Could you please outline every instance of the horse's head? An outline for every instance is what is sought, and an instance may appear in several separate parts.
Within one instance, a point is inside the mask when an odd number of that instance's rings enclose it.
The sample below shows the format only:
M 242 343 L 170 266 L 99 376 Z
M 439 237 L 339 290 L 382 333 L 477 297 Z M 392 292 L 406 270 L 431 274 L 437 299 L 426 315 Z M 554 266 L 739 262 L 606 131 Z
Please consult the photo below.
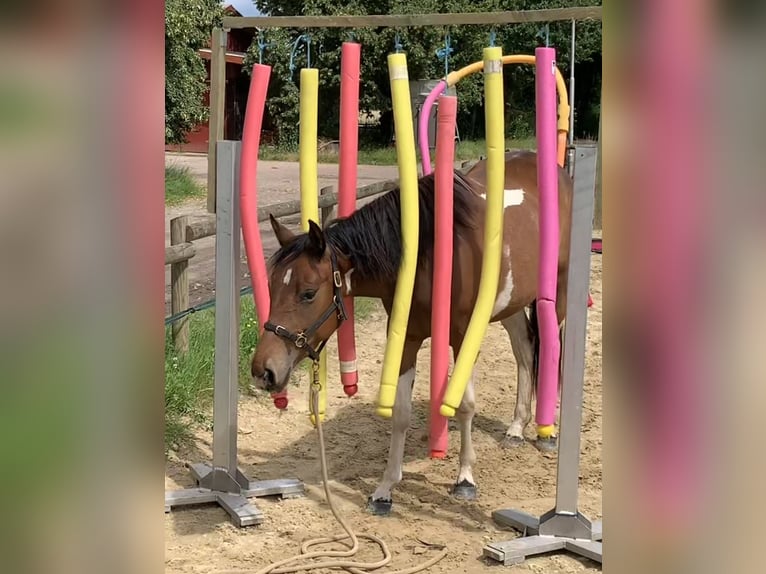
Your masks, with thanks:
M 315 222 L 310 221 L 308 233 L 295 235 L 271 216 L 271 224 L 281 247 L 275 256 L 270 270 L 269 285 L 271 302 L 269 320 L 251 363 L 251 371 L 255 387 L 274 393 L 283 390 L 288 383 L 293 368 L 304 358 L 309 357 L 316 360 L 318 353 L 346 316 L 342 300 L 341 263 L 333 250 L 328 247 L 323 231 Z

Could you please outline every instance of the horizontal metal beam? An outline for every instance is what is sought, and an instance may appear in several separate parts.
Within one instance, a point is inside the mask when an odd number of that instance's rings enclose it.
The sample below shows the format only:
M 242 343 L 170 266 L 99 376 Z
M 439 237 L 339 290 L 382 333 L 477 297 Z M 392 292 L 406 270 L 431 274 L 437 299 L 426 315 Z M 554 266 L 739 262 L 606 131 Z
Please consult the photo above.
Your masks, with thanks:
M 246 17 L 224 17 L 222 21 L 223 27 L 227 29 L 256 28 L 357 28 L 443 26 L 466 25 L 493 25 L 577 20 L 602 20 L 602 6 L 533 10 L 465 13 L 420 14 L 325 16 L 268 16 Z

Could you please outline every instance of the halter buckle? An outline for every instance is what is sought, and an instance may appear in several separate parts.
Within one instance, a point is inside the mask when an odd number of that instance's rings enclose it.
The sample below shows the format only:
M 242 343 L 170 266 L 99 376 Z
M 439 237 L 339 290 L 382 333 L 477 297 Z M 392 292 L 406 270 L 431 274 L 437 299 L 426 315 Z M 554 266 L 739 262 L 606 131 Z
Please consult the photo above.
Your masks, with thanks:
M 336 270 L 333 271 L 333 276 L 334 286 L 339 289 L 342 287 L 342 280 L 340 271 Z
M 296 336 L 294 343 L 295 346 L 300 349 L 306 346 L 306 345 L 308 341 L 306 336 L 303 332 L 299 332 Z
M 282 337 L 288 338 L 289 336 L 289 331 L 284 327 L 280 325 L 276 325 L 274 328 L 274 333 L 279 336 Z

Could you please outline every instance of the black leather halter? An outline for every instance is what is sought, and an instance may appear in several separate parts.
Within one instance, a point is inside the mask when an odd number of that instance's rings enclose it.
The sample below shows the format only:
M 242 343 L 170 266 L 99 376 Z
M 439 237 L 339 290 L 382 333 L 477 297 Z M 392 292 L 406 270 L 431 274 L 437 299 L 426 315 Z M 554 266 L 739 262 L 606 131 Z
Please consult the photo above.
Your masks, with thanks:
M 342 283 L 341 273 L 338 269 L 337 258 L 334 251 L 330 250 L 330 256 L 332 268 L 332 276 L 334 288 L 333 300 L 331 304 L 318 320 L 306 329 L 293 333 L 283 326 L 268 322 L 264 325 L 264 329 L 292 342 L 297 349 L 305 349 L 311 359 L 315 362 L 319 360 L 319 356 L 327 341 L 322 341 L 316 349 L 309 344 L 309 340 L 324 323 L 336 312 L 339 323 L 347 319 L 347 313 L 343 302 Z

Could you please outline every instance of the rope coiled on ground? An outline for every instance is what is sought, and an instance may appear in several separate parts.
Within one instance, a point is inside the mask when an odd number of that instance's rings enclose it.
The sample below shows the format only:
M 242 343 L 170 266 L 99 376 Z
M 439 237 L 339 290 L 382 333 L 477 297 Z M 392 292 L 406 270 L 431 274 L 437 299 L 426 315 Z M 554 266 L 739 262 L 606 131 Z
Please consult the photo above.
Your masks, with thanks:
M 355 534 L 349 525 L 340 514 L 337 509 L 330 491 L 323 431 L 321 417 L 315 416 L 320 454 L 320 463 L 324 490 L 327 502 L 334 517 L 342 527 L 345 533 L 333 536 L 310 539 L 302 544 L 300 554 L 278 561 L 255 572 L 254 574 L 284 574 L 322 569 L 342 569 L 353 574 L 366 574 L 378 570 L 391 562 L 392 555 L 385 541 L 373 534 Z M 382 559 L 376 562 L 359 562 L 351 559 L 360 551 L 359 539 L 367 539 L 378 545 L 383 555 Z M 447 551 L 445 547 L 436 555 L 421 564 L 404 569 L 388 572 L 384 574 L 414 574 L 431 567 L 447 555 Z M 317 365 L 315 363 L 313 379 L 310 390 L 312 413 L 318 413 L 319 390 Z M 343 543 L 347 545 L 349 540 L 351 544 L 347 550 L 310 550 L 315 546 L 331 543 Z M 227 571 L 227 574 L 242 573 L 247 571 Z M 317 561 L 320 558 L 331 559 Z

